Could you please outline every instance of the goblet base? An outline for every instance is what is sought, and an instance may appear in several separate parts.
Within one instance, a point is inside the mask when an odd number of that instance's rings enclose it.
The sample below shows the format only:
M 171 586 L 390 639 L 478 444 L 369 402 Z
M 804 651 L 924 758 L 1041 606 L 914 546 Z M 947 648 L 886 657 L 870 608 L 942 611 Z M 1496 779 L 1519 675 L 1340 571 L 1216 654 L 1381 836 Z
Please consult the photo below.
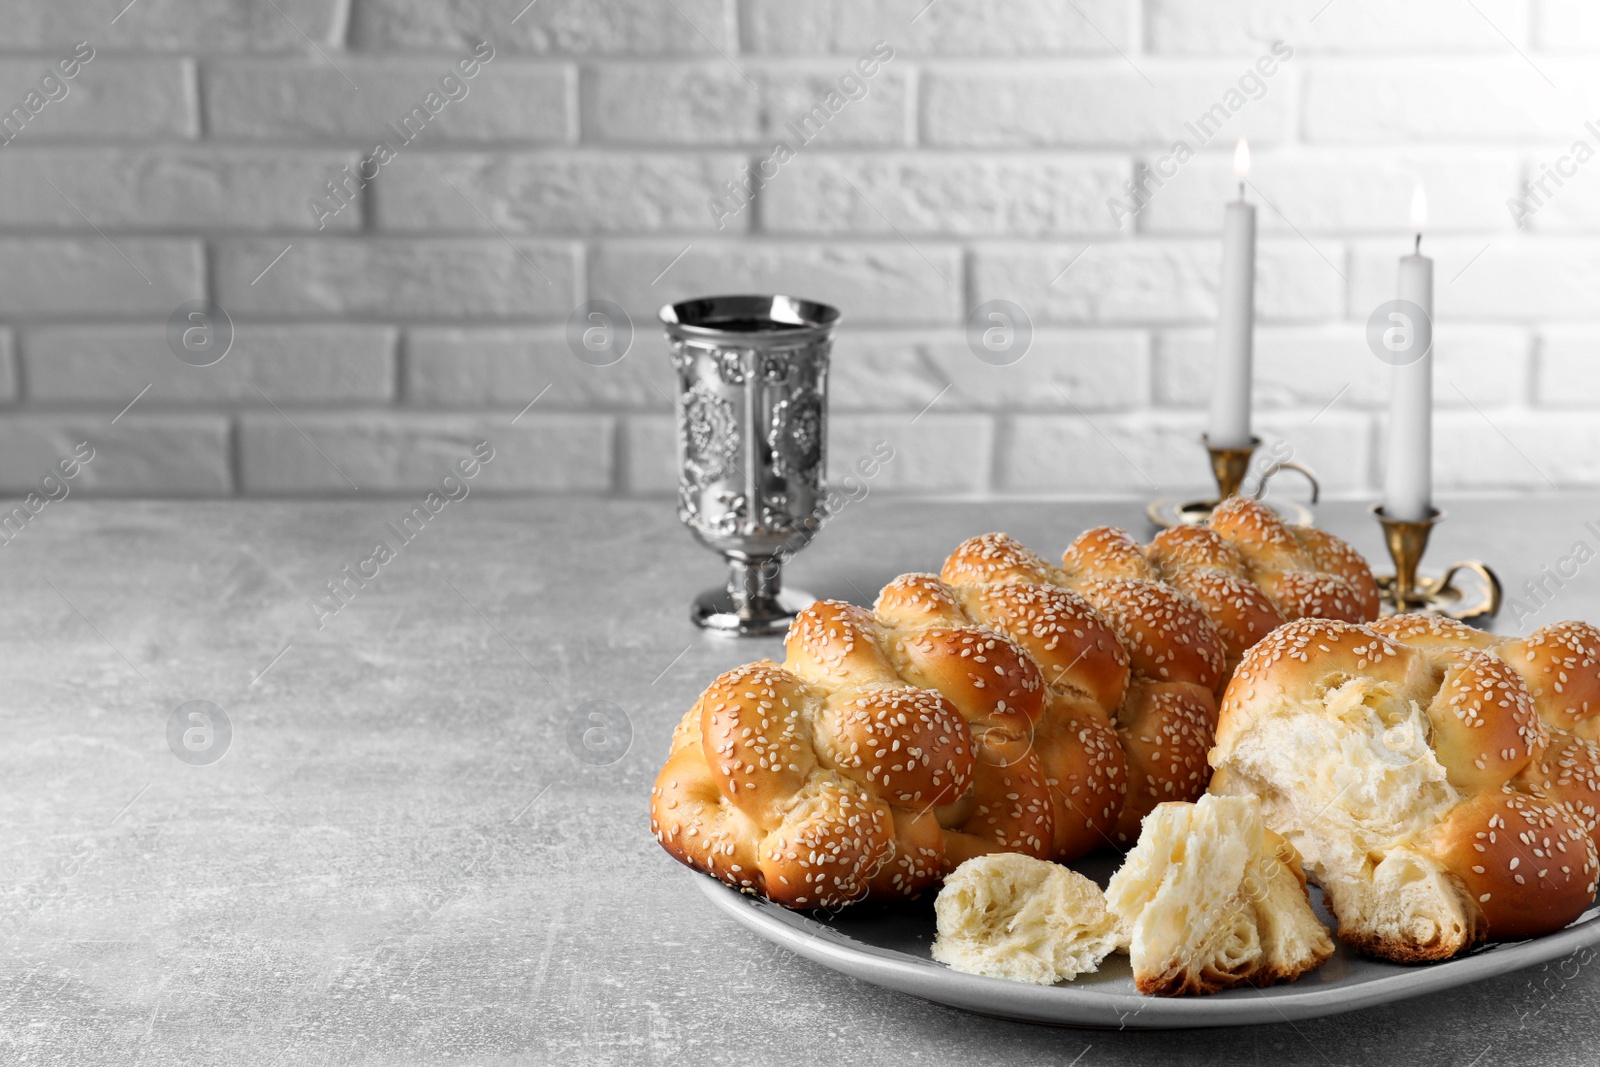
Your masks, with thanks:
M 740 606 L 725 586 L 703 591 L 692 603 L 690 618 L 698 626 L 709 631 L 739 636 L 783 636 L 798 613 L 815 602 L 816 597 L 801 590 L 785 589 L 776 595 L 751 598 Z

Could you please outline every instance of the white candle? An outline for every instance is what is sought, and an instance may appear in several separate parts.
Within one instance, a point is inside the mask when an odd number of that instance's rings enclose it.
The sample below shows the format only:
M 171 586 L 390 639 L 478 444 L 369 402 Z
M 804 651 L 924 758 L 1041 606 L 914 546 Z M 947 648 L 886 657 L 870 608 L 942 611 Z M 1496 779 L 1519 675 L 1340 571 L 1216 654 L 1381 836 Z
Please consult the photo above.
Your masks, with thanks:
M 1433 259 L 1420 254 L 1421 231 L 1426 221 L 1426 200 L 1419 185 L 1413 197 L 1412 224 L 1417 233 L 1414 253 L 1400 258 L 1397 297 L 1419 307 L 1425 319 L 1409 324 L 1413 346 L 1428 346 L 1421 356 L 1392 368 L 1392 392 L 1388 432 L 1389 440 L 1383 508 L 1388 517 L 1404 521 L 1426 520 L 1431 510 L 1431 444 L 1433 361 L 1431 320 L 1433 312 Z
M 1241 138 L 1236 147 L 1234 165 L 1239 181 L 1239 200 L 1226 205 L 1223 229 L 1223 249 L 1208 443 L 1213 447 L 1234 448 L 1248 447 L 1252 441 L 1250 413 L 1251 404 L 1256 208 L 1244 200 L 1245 181 L 1249 168 L 1249 145 Z

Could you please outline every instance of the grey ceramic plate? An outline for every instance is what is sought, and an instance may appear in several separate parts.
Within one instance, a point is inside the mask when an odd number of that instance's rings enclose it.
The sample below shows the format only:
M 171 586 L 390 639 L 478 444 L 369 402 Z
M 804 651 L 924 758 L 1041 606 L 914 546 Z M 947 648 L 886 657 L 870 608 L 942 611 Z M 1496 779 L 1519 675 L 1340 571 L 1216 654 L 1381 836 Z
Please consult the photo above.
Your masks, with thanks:
M 932 960 L 929 951 L 935 928 L 931 898 L 899 906 L 856 905 L 835 916 L 801 914 L 730 889 L 707 876 L 696 876 L 709 899 L 739 924 L 794 953 L 861 980 L 965 1011 L 1020 1021 L 1078 1027 L 1142 1029 L 1232 1026 L 1282 1022 L 1331 1015 L 1414 997 L 1566 957 L 1600 941 L 1600 908 L 1591 908 L 1568 928 L 1535 940 L 1482 946 L 1454 960 L 1429 965 L 1403 965 L 1365 958 L 1341 944 L 1327 964 L 1290 984 L 1263 989 L 1243 988 L 1205 997 L 1159 998 L 1143 996 L 1135 990 L 1127 957 L 1118 953 L 1106 960 L 1099 972 L 1048 988 L 958 973 Z M 1089 862 L 1073 865 L 1103 884 L 1111 865 Z M 1318 890 L 1312 889 L 1313 904 L 1324 921 L 1332 925 Z

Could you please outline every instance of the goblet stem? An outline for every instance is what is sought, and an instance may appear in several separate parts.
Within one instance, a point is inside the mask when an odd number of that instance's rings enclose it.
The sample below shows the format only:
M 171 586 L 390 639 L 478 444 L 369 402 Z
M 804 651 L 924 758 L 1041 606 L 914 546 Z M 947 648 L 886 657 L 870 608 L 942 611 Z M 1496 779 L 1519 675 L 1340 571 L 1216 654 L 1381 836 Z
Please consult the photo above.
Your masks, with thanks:
M 718 632 L 751 636 L 779 636 L 784 634 L 795 616 L 816 599 L 811 594 L 798 590 L 783 590 L 780 559 L 775 556 L 741 557 L 726 556 L 729 572 L 726 587 L 709 590 L 696 597 L 690 616 L 697 625 Z
M 782 590 L 781 563 L 775 558 L 738 559 L 729 557 L 728 561 L 729 569 L 728 592 L 736 608 L 741 615 L 748 615 L 751 605 L 762 605 L 777 600 Z

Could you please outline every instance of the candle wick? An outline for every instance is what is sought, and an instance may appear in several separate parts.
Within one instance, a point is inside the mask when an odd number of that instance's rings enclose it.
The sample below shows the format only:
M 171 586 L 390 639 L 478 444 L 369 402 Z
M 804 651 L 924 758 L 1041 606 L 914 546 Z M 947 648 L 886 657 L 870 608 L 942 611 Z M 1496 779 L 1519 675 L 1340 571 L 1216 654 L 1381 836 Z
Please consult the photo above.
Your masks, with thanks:
M 1245 196 L 1245 181 L 1241 179 L 1239 182 L 1239 200 L 1244 202 Z
M 1420 243 L 1423 235 L 1420 232 L 1416 234 L 1414 249 L 1414 254 L 1420 254 Z

